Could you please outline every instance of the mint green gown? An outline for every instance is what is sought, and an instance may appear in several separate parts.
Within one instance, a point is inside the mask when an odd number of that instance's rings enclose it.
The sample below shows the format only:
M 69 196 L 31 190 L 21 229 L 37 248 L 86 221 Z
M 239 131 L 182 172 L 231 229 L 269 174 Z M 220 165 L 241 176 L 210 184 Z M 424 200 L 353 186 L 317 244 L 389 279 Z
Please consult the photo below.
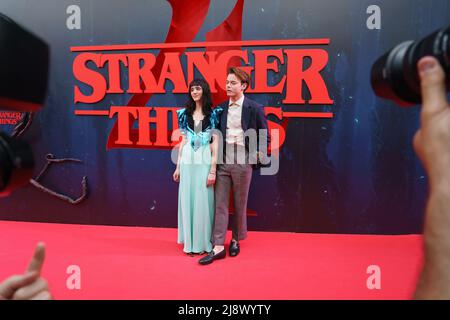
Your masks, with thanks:
M 180 164 L 180 175 L 178 199 L 178 244 L 184 244 L 183 251 L 187 253 L 194 253 L 209 252 L 212 250 L 211 235 L 214 218 L 214 186 L 207 187 L 206 183 L 211 166 L 211 152 L 210 143 L 212 136 L 212 130 L 217 129 L 219 122 L 219 117 L 222 109 L 216 107 L 209 117 L 204 117 L 206 122 L 201 129 L 193 130 L 193 121 L 191 117 L 190 122 L 184 108 L 177 111 L 179 129 L 188 142 L 183 146 Z

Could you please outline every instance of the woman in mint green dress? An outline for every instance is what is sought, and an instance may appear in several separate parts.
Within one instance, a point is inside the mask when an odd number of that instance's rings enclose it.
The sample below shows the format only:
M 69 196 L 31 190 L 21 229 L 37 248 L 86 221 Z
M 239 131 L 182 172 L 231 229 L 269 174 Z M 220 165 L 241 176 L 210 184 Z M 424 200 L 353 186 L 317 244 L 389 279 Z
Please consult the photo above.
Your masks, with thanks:
M 208 252 L 212 251 L 211 235 L 214 218 L 214 186 L 216 178 L 216 171 L 218 144 L 218 137 L 214 132 L 218 126 L 222 108 L 212 109 L 211 91 L 207 82 L 202 79 L 194 79 L 189 86 L 189 96 L 187 106 L 183 109 L 177 111 L 179 129 L 183 139 L 180 145 L 176 170 L 173 175 L 173 179 L 179 183 L 178 206 L 178 243 L 184 244 L 183 251 L 190 254 Z

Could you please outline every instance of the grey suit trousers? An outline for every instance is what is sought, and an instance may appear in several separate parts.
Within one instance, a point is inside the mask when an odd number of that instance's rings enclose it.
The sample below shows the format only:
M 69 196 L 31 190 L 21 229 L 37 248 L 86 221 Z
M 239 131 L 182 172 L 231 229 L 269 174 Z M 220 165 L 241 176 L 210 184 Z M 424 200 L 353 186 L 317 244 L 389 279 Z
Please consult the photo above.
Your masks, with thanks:
M 252 177 L 252 167 L 250 164 L 227 163 L 218 165 L 215 189 L 215 210 L 214 223 L 212 237 L 212 245 L 224 245 L 229 219 L 229 204 L 231 187 L 233 190 L 233 194 L 235 211 L 234 214 L 232 228 L 233 239 L 238 240 L 244 240 L 247 236 L 247 215 L 246 215 L 249 190 Z

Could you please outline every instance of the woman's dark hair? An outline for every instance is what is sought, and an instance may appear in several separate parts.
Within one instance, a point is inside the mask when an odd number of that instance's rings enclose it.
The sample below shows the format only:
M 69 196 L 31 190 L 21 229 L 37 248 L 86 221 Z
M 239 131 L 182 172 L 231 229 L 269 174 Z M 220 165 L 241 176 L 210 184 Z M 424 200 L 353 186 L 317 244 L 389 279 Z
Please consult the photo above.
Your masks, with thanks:
M 194 86 L 200 86 L 203 92 L 202 95 L 202 111 L 205 117 L 210 115 L 212 111 L 212 100 L 210 87 L 206 81 L 202 79 L 195 79 L 189 84 L 188 95 L 188 100 L 186 104 L 186 111 L 188 115 L 193 115 L 194 109 L 195 111 L 196 104 L 191 95 L 191 88 Z

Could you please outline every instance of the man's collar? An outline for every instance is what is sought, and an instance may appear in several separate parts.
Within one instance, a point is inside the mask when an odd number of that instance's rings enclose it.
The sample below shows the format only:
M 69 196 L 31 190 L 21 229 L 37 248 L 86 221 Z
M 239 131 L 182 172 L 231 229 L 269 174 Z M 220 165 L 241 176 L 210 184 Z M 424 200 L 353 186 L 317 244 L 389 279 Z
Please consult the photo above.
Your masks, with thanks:
M 242 97 L 235 102 L 232 102 L 230 98 L 229 103 L 228 105 L 230 106 L 233 105 L 237 105 L 238 107 L 242 107 L 245 96 L 244 98 L 244 94 L 243 93 Z

